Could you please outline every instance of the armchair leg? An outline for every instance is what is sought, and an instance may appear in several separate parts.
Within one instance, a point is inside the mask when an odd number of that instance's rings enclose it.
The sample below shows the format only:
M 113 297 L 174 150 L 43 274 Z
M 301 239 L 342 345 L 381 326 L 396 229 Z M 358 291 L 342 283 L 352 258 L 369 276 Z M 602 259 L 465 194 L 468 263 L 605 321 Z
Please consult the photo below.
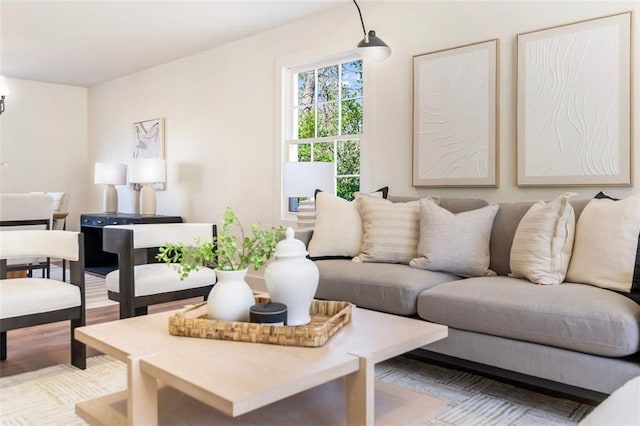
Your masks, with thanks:
M 3 330 L 0 334 L 0 360 L 4 361 L 7 357 L 7 332 Z
M 81 319 L 76 319 L 71 321 L 70 329 L 71 333 L 71 364 L 76 367 L 80 369 L 86 369 L 86 345 L 78 341 L 74 337 L 75 328 L 83 325 Z
M 148 313 L 148 306 L 141 306 L 135 308 L 135 316 L 140 316 L 147 315 Z

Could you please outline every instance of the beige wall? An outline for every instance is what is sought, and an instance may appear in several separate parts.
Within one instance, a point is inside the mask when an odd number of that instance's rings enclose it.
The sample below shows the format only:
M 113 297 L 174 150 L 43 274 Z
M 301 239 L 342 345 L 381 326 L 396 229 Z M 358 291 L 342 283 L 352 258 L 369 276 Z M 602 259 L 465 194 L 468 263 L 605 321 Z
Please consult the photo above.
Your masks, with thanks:
M 0 117 L 0 161 L 10 163 L 0 169 L 0 192 L 25 192 L 36 191 L 55 192 L 62 191 L 70 194 L 69 216 L 67 223 L 67 229 L 79 229 L 79 215 L 82 211 L 87 187 L 87 88 L 16 79 L 7 79 L 11 94 L 6 100 L 6 110 Z
M 601 188 L 518 188 L 515 184 L 515 37 L 519 33 L 633 9 L 637 21 L 640 8 L 638 1 L 606 2 L 395 2 L 363 3 L 362 8 L 366 24 L 393 47 L 393 56 L 382 64 L 366 64 L 365 137 L 363 144 L 363 191 L 387 184 L 395 195 L 436 194 L 463 197 L 481 197 L 496 201 L 550 198 L 567 190 L 577 191 L 582 197 L 590 197 Z M 361 37 L 356 9 L 351 5 L 333 11 L 89 89 L 89 131 L 88 160 L 128 162 L 132 156 L 132 122 L 160 117 L 166 117 L 166 154 L 168 162 L 168 190 L 158 193 L 159 214 L 180 214 L 190 221 L 218 221 L 223 208 L 232 205 L 243 221 L 275 222 L 279 220 L 280 102 L 280 66 L 288 61 L 306 61 L 325 55 L 348 51 Z M 500 38 L 500 187 L 496 189 L 416 189 L 411 186 L 412 137 L 412 55 L 484 40 Z M 635 85 L 633 99 L 636 106 L 632 122 L 636 124 L 634 163 L 640 166 L 639 121 L 640 84 L 637 80 L 640 36 L 635 24 L 634 37 Z M 119 187 L 121 211 L 135 211 L 135 193 L 126 187 Z M 90 184 L 84 209 L 88 211 L 99 211 L 101 190 Z M 637 193 L 640 174 L 636 166 L 633 178 L 635 187 L 609 187 L 609 193 L 620 196 Z

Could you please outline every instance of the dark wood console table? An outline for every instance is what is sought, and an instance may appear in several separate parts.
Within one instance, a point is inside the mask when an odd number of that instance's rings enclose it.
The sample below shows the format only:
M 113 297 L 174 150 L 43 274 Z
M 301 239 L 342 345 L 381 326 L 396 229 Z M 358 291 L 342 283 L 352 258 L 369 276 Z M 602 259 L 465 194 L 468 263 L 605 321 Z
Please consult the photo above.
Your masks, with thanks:
M 182 217 L 178 216 L 148 215 L 121 213 L 92 213 L 90 214 L 82 214 L 80 219 L 81 231 L 84 235 L 85 245 L 85 270 L 103 276 L 112 271 L 118 269 L 118 262 L 117 255 L 103 251 L 103 227 L 109 225 L 142 224 L 165 223 L 179 223 L 183 222 Z

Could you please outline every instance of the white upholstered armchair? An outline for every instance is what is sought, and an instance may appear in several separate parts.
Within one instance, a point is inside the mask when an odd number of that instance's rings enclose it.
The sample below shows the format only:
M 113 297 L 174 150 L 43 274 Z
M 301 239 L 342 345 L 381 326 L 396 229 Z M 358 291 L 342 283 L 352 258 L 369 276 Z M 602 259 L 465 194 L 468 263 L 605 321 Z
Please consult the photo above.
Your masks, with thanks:
M 147 314 L 149 305 L 195 297 L 207 297 L 215 282 L 215 273 L 212 269 L 204 267 L 190 274 L 188 278 L 181 280 L 177 271 L 170 266 L 156 260 L 157 249 L 168 242 L 173 243 L 193 244 L 197 238 L 206 242 L 216 235 L 216 225 L 209 223 L 165 223 L 157 224 L 113 225 L 104 227 L 103 240 L 103 250 L 118 254 L 118 270 L 110 272 L 106 277 L 106 284 L 109 299 L 120 302 L 120 319 Z
M 77 232 L 48 230 L 13 230 L 0 232 L 0 359 L 5 360 L 7 356 L 7 330 L 66 320 L 70 320 L 71 364 L 82 369 L 86 368 L 86 346 L 74 339 L 74 329 L 85 324 L 84 246 L 82 233 Z M 7 279 L 7 260 L 32 256 L 61 258 L 69 261 L 71 270 L 70 283 L 44 278 L 31 277 Z

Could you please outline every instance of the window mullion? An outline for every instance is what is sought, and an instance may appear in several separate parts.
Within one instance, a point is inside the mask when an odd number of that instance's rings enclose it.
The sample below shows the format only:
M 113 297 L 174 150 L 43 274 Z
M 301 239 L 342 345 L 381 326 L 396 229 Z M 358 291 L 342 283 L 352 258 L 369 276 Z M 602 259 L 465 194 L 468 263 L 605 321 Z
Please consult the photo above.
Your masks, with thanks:
M 311 143 L 332 142 L 333 140 L 340 141 L 349 141 L 351 140 L 358 141 L 362 138 L 362 134 L 350 134 L 346 135 L 330 137 L 309 138 L 301 139 L 289 139 L 284 142 L 291 144 L 304 144 Z
M 341 63 L 338 67 L 338 94 L 337 98 L 338 104 L 338 135 L 342 135 L 342 65 Z

